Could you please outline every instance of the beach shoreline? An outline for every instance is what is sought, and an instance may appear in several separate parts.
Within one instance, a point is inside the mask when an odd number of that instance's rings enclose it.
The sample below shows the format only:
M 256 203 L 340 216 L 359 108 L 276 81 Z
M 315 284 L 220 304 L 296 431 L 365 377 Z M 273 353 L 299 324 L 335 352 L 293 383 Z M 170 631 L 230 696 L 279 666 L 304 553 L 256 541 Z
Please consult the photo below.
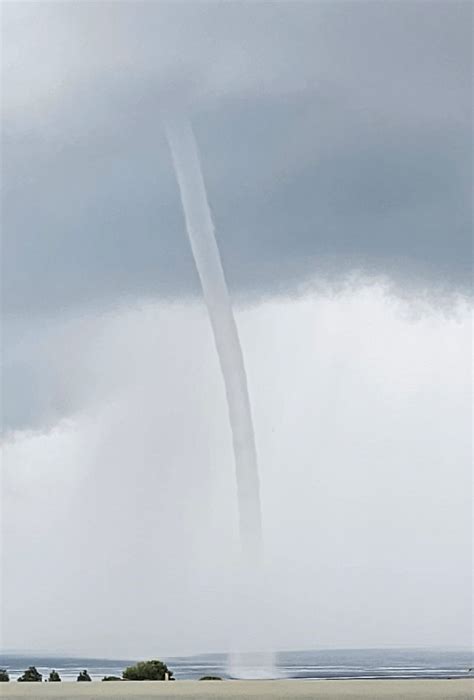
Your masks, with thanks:
M 190 681 L 160 682 L 135 682 L 49 683 L 23 683 L 11 682 L 0 688 L 0 697 L 5 700 L 18 699 L 72 700 L 76 698 L 126 700 L 137 698 L 142 700 L 184 698 L 208 699 L 223 698 L 230 700 L 256 700 L 269 697 L 273 700 L 296 700 L 300 699 L 333 700 L 343 698 L 385 700 L 470 700 L 474 693 L 474 678 L 459 679 L 361 680 L 296 680 L 242 681 Z

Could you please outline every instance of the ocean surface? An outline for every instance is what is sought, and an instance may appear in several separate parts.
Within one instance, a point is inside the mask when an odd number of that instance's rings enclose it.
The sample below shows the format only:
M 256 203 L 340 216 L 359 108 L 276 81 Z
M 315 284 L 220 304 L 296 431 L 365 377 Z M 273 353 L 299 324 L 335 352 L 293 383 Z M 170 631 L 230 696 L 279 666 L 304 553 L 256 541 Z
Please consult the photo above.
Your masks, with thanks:
M 404 650 L 399 649 L 365 650 L 342 649 L 338 650 L 325 650 L 278 652 L 276 661 L 279 676 L 292 679 L 305 679 L 436 678 L 460 678 L 472 676 L 473 656 L 469 651 Z M 0 667 L 8 670 L 11 680 L 15 680 L 30 665 L 36 666 L 46 680 L 51 669 L 58 671 L 63 681 L 75 681 L 80 670 L 87 669 L 93 680 L 100 680 L 106 675 L 121 676 L 124 668 L 133 664 L 135 660 L 113 660 L 72 657 L 6 654 L 0 654 Z M 198 679 L 205 675 L 216 675 L 229 678 L 226 668 L 227 657 L 223 654 L 209 654 L 181 657 L 167 657 L 157 654 L 157 658 L 164 660 L 177 679 Z

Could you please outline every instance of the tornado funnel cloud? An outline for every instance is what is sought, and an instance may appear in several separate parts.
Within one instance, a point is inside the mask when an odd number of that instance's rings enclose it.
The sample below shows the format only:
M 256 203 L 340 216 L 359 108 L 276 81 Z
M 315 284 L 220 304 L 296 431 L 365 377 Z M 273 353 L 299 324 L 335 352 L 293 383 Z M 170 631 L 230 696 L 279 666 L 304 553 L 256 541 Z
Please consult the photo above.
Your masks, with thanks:
M 264 626 L 261 619 L 263 600 L 263 555 L 259 479 L 255 441 L 245 367 L 238 333 L 216 239 L 196 142 L 189 120 L 180 115 L 167 120 L 166 129 L 181 197 L 188 234 L 210 319 L 224 382 L 233 441 L 242 555 L 239 589 L 236 594 L 245 610 L 244 616 L 233 625 L 233 633 L 239 648 L 231 658 L 229 669 L 232 675 L 242 677 L 259 677 L 273 675 L 273 657 L 271 653 L 262 654 L 260 648 L 249 652 L 250 642 L 257 640 Z M 253 621 L 252 630 L 248 625 Z
M 212 328 L 225 386 L 229 416 L 233 439 L 242 553 L 248 564 L 260 566 L 262 554 L 262 533 L 259 480 L 255 441 L 244 360 L 220 255 L 216 239 L 196 142 L 189 119 L 181 117 L 174 117 L 167 120 L 166 129 L 179 188 L 189 238 Z

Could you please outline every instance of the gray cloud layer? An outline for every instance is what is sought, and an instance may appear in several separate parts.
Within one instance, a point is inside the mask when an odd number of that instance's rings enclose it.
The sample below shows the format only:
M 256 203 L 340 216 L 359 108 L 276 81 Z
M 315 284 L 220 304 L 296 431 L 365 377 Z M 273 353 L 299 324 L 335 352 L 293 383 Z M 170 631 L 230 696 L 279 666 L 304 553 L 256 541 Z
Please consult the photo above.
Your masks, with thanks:
M 113 302 L 120 298 L 193 294 L 197 285 L 160 118 L 161 110 L 181 99 L 193 113 L 228 278 L 234 290 L 257 295 L 289 291 L 319 274 L 333 280 L 354 270 L 466 292 L 470 275 L 471 179 L 470 3 L 311 3 L 240 4 L 82 3 L 7 4 L 5 10 L 3 171 L 6 196 L 4 215 L 4 306 L 7 311 L 26 313 Z
M 452 305 L 445 316 L 432 301 L 437 287 L 446 297 L 468 291 L 470 258 L 471 4 L 455 2 L 130 3 L 129 2 L 4 2 L 3 183 L 4 426 L 7 430 L 4 489 L 4 644 L 123 656 L 227 648 L 235 605 L 236 514 L 231 446 L 222 382 L 203 306 L 174 300 L 194 295 L 198 287 L 161 120 L 161 110 L 182 105 L 192 114 L 227 275 L 235 298 L 292 294 L 323 279 L 335 287 L 354 272 L 391 280 L 404 295 L 428 290 L 430 312 L 407 320 L 413 309 L 386 293 L 386 281 L 338 295 L 329 292 L 289 301 L 275 298 L 238 311 L 259 448 L 273 618 L 265 633 L 275 646 L 300 648 L 327 645 L 469 644 L 469 564 L 470 338 L 467 304 Z

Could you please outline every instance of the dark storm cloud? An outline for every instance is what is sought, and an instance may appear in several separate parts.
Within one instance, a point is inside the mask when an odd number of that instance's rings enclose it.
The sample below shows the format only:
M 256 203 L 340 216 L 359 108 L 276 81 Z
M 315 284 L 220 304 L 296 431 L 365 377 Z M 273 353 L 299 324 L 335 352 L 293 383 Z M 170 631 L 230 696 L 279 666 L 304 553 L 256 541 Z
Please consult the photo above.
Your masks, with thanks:
M 26 312 L 105 303 L 140 296 L 174 296 L 195 293 L 197 285 L 160 118 L 160 109 L 184 94 L 192 110 L 228 276 L 233 289 L 252 294 L 287 292 L 316 274 L 336 276 L 356 270 L 466 291 L 470 269 L 470 4 L 451 3 L 372 3 L 232 5 L 90 4 L 37 4 L 31 15 L 10 5 L 5 23 L 35 39 L 7 55 L 3 157 L 5 191 L 4 226 L 4 306 L 7 311 Z
M 2 528 L 6 617 L 1 623 L 5 646 L 142 659 L 159 649 L 174 655 L 227 648 L 240 610 L 235 590 L 238 545 L 234 474 L 225 394 L 205 307 L 180 301 L 200 294 L 161 121 L 162 109 L 188 107 L 196 131 L 226 270 L 235 299 L 272 298 L 238 313 L 258 443 L 268 568 L 269 603 L 275 621 L 262 625 L 275 650 L 319 645 L 363 647 L 391 644 L 466 646 L 469 633 L 468 522 L 472 513 L 468 481 L 471 462 L 469 304 L 452 296 L 469 291 L 471 210 L 471 3 L 422 1 L 161 3 L 163 2 L 3 2 L 2 164 L 3 222 L 2 426 L 5 431 Z M 322 293 L 286 300 L 274 298 L 327 284 Z M 343 281 L 362 278 L 375 284 L 344 289 Z M 410 303 L 390 294 L 391 283 Z

